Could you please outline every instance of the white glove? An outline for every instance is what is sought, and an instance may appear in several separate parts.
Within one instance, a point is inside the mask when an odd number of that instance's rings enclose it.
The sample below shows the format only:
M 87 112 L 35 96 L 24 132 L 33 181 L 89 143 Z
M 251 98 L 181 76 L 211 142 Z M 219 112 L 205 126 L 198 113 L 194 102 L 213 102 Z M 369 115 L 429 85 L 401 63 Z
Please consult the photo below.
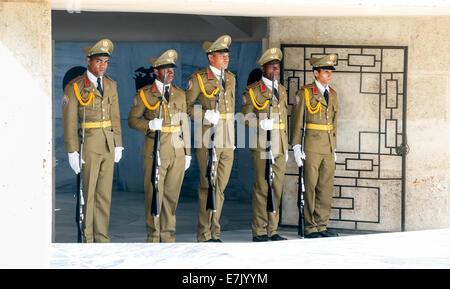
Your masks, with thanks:
M 162 125 L 163 119 L 157 118 L 154 119 L 149 121 L 149 128 L 152 130 L 160 130 L 162 129 Z
M 273 127 L 274 119 L 264 119 L 260 121 L 260 125 L 261 129 L 266 130 L 266 131 L 269 130 L 273 130 Z
M 211 124 L 216 125 L 217 125 L 220 117 L 220 113 L 213 110 L 206 110 L 205 115 L 205 119 L 211 123 Z
M 337 158 L 336 151 L 334 151 L 334 156 L 335 162 L 337 162 Z
M 289 157 L 288 150 L 286 152 L 286 164 L 288 161 Z
M 114 162 L 117 163 L 121 160 L 122 156 L 122 151 L 125 149 L 122 147 L 115 147 L 114 156 Z
M 79 155 L 79 154 L 76 150 L 75 152 L 69 153 L 68 154 L 69 163 L 72 169 L 75 173 L 76 174 L 80 173 Z M 84 160 L 81 160 L 83 165 L 85 163 Z
M 293 147 L 295 160 L 298 166 L 299 167 L 303 166 L 303 161 L 306 157 L 305 153 L 303 152 L 302 147 L 302 146 L 298 144 Z
M 190 167 L 190 163 L 192 158 L 190 155 L 185 155 L 185 171 Z

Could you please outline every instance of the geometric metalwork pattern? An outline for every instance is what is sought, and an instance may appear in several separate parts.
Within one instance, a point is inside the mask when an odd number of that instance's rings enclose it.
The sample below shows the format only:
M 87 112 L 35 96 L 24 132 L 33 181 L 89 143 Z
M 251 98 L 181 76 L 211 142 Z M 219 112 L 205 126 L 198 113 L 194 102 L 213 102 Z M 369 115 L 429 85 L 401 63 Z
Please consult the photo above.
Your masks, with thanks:
M 407 68 L 407 47 L 389 46 L 312 45 L 290 44 L 280 44 L 283 55 L 281 80 L 288 90 L 290 106 L 295 103 L 295 96 L 300 87 L 313 82 L 312 68 L 308 61 L 312 57 L 318 57 L 331 53 L 338 54 L 336 69 L 333 74 L 332 87 L 337 90 L 339 97 L 337 148 L 337 156 L 334 191 L 331 215 L 329 227 L 353 230 L 388 231 L 404 230 L 405 162 L 407 150 L 406 137 L 406 90 Z M 288 166 L 286 173 L 287 183 L 284 194 L 292 199 L 297 193 L 297 180 L 298 172 L 294 166 Z M 291 215 L 296 208 L 288 202 L 283 202 L 282 215 Z M 295 225 L 287 218 L 283 218 L 281 223 Z

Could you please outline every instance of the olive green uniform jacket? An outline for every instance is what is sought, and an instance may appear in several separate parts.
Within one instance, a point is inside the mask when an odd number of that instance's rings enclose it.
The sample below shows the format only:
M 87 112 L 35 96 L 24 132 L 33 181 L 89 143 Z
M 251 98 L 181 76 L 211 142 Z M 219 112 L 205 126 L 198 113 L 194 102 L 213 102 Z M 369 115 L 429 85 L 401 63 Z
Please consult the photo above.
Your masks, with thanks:
M 291 137 L 290 142 L 292 146 L 299 144 L 303 146 L 305 152 L 306 158 L 304 162 L 305 199 L 305 233 L 308 234 L 326 230 L 330 214 L 334 182 L 335 163 L 334 158 L 334 153 L 336 146 L 338 101 L 338 94 L 333 88 L 329 87 L 330 91 L 327 104 L 324 97 L 320 92 L 315 83 L 305 86 L 296 93 L 297 104 L 293 107 L 291 117 L 290 135 Z M 302 137 L 303 117 L 306 112 L 306 131 L 303 142 Z
M 65 148 L 68 153 L 76 151 L 80 152 L 80 141 L 82 132 L 78 124 L 82 122 L 84 113 L 86 125 L 82 159 L 86 162 L 82 166 L 83 188 L 85 203 L 85 216 L 84 227 L 86 242 L 109 242 L 108 231 L 114 163 L 114 148 L 122 145 L 120 117 L 117 87 L 117 83 L 107 76 L 103 76 L 103 97 L 95 86 L 88 78 L 86 72 L 81 76 L 77 77 L 65 87 L 62 110 Z M 82 106 L 79 99 L 83 102 L 90 98 L 90 102 L 86 106 Z
M 186 113 L 186 101 L 184 91 L 171 84 L 169 102 L 164 101 L 162 117 L 163 118 L 162 129 L 160 136 L 160 156 L 161 162 L 159 170 L 159 207 L 161 211 L 159 217 L 151 216 L 151 203 L 153 195 L 153 188 L 151 182 L 151 176 L 153 164 L 153 156 L 155 141 L 155 131 L 149 130 L 149 121 L 159 116 L 161 95 L 155 83 L 139 90 L 135 96 L 135 103 L 129 112 L 128 123 L 130 127 L 137 130 L 146 135 L 143 150 L 145 175 L 144 179 L 145 201 L 145 210 L 147 233 L 147 242 L 175 242 L 176 218 L 175 214 L 185 170 L 185 155 L 190 155 L 190 141 L 189 124 Z
M 221 90 L 218 110 L 220 113 L 220 119 L 216 129 L 216 150 L 218 162 L 215 164 L 216 170 L 215 184 L 216 188 L 216 213 L 206 209 L 206 204 L 208 188 L 208 180 L 206 176 L 206 172 L 211 124 L 202 121 L 206 110 L 215 110 L 215 96 L 214 92 L 219 90 L 219 81 L 208 66 L 206 69 L 200 70 L 191 75 L 186 92 L 187 106 L 188 114 L 201 129 L 197 130 L 194 137 L 195 141 L 196 152 L 200 173 L 199 196 L 197 241 L 206 241 L 210 239 L 220 239 L 220 225 L 219 221 L 224 200 L 224 192 L 227 185 L 233 164 L 234 154 L 234 141 L 235 83 L 236 83 L 234 74 L 226 70 L 224 74 L 225 88 Z M 201 109 L 193 104 L 197 103 L 201 105 Z
M 259 127 L 260 120 L 268 118 L 270 106 L 269 102 L 272 96 L 272 91 L 261 80 L 246 87 L 244 91 L 242 110 L 245 124 L 256 131 L 250 148 L 253 158 L 253 165 L 255 177 L 254 180 L 252 202 L 252 236 L 258 236 L 267 235 L 270 237 L 277 233 L 279 218 L 279 208 L 282 192 L 286 161 L 286 152 L 288 148 L 287 123 L 287 93 L 285 87 L 279 84 L 278 89 L 279 98 L 273 97 L 272 117 L 274 120 L 274 127 L 271 134 L 272 142 L 272 149 L 275 162 L 273 166 L 274 178 L 272 186 L 274 192 L 276 213 L 268 213 L 266 210 L 267 200 L 268 184 L 265 175 L 266 171 L 267 159 L 266 149 L 267 143 L 267 132 Z

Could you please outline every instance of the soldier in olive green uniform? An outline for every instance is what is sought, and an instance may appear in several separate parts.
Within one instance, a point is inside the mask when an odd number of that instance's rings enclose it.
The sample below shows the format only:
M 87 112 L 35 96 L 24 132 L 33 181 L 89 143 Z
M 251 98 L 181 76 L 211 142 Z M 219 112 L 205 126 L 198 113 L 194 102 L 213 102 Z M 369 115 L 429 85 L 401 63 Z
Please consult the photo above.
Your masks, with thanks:
M 290 144 L 293 145 L 295 159 L 299 167 L 304 164 L 305 194 L 304 198 L 305 202 L 304 212 L 305 216 L 305 237 L 310 238 L 338 236 L 336 234 L 328 231 L 326 227 L 329 221 L 334 182 L 336 137 L 337 130 L 338 95 L 336 91 L 329 86 L 337 55 L 332 54 L 319 58 L 311 58 L 310 62 L 313 67 L 315 82 L 302 87 L 297 93 L 297 102 L 292 110 L 290 132 Z M 306 128 L 304 141 L 302 141 L 303 114 L 306 114 Z
M 144 159 L 143 166 L 145 170 L 144 184 L 145 196 L 145 210 L 147 233 L 147 242 L 175 242 L 176 217 L 175 215 L 185 170 L 189 167 L 191 158 L 190 153 L 190 145 L 189 126 L 186 113 L 186 100 L 184 91 L 172 84 L 177 54 L 175 50 L 168 50 L 156 59 L 151 58 L 149 62 L 153 65 L 156 79 L 153 84 L 145 86 L 136 93 L 134 106 L 130 110 L 128 121 L 130 127 L 137 130 L 146 135 L 143 151 Z M 153 194 L 151 179 L 156 130 L 161 130 L 160 145 L 160 155 L 159 180 L 158 185 L 160 216 L 151 216 L 151 205 Z M 160 108 L 163 109 L 162 118 L 158 118 Z M 163 107 L 160 107 L 160 101 L 164 94 Z M 166 73 L 166 78 L 164 84 L 164 73 Z
M 232 168 L 234 156 L 234 122 L 235 100 L 235 76 L 227 70 L 229 59 L 229 46 L 231 42 L 231 36 L 223 35 L 214 42 L 204 42 L 203 48 L 207 55 L 210 65 L 205 69 L 195 72 L 190 78 L 186 93 L 188 115 L 195 121 L 201 124 L 201 135 L 197 134 L 195 136 L 197 151 L 196 151 L 200 172 L 198 212 L 198 222 L 197 241 L 221 242 L 220 237 L 220 225 L 219 221 L 224 200 L 224 193 Z M 217 211 L 206 210 L 208 180 L 206 176 L 211 123 L 217 124 L 216 138 L 215 136 L 217 157 L 215 182 Z M 218 85 L 222 85 L 217 113 L 215 111 L 215 97 L 220 89 Z M 194 105 L 197 101 L 202 107 L 198 110 L 194 109 Z M 218 82 L 223 69 L 223 83 Z
M 82 159 L 83 189 L 85 204 L 85 217 L 83 226 L 86 242 L 109 242 L 108 231 L 114 164 L 121 159 L 123 149 L 122 145 L 117 83 L 104 74 L 108 65 L 108 61 L 113 49 L 113 42 L 104 38 L 91 47 L 87 47 L 83 50 L 87 55 L 88 70 L 82 75 L 74 79 L 65 87 L 62 110 L 65 148 L 69 156 L 69 162 L 76 175 L 80 172 L 79 157 L 81 129 L 78 128 L 78 122 L 83 127 L 83 117 L 85 112 L 85 135 Z
M 255 177 L 254 181 L 252 203 L 253 214 L 252 221 L 252 229 L 253 241 L 257 242 L 270 240 L 277 241 L 286 239 L 277 233 L 279 217 L 279 208 L 282 192 L 285 169 L 288 156 L 287 153 L 288 148 L 287 125 L 287 95 L 285 87 L 279 83 L 280 67 L 280 62 L 282 58 L 282 53 L 280 49 L 276 48 L 269 48 L 263 54 L 256 64 L 260 64 L 263 75 L 261 80 L 247 86 L 244 92 L 243 101 L 241 111 L 244 115 L 245 124 L 256 131 L 256 136 L 251 145 L 251 150 Z M 273 186 L 276 212 L 266 212 L 268 189 L 268 182 L 266 178 L 267 157 L 271 157 L 266 153 L 267 143 L 267 131 L 271 130 L 272 146 L 272 151 L 274 159 L 273 169 L 274 173 Z M 273 96 L 273 103 L 271 119 L 268 119 L 271 97 Z

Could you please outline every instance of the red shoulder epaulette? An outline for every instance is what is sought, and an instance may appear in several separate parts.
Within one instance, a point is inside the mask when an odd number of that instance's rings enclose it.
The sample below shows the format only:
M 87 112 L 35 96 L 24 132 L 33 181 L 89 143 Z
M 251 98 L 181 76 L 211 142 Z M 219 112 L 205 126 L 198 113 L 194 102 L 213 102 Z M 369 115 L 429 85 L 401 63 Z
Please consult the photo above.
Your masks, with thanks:
M 152 84 L 148 84 L 148 85 L 141 87 L 140 90 L 146 89 L 151 87 Z
M 71 84 L 72 84 L 77 81 L 83 77 L 83 75 L 81 75 L 73 79 L 68 83 Z
M 206 72 L 206 68 L 204 69 L 195 71 L 194 74 L 205 73 Z
M 253 83 L 245 87 L 248 88 L 253 88 L 259 85 L 259 81 L 257 81 Z

